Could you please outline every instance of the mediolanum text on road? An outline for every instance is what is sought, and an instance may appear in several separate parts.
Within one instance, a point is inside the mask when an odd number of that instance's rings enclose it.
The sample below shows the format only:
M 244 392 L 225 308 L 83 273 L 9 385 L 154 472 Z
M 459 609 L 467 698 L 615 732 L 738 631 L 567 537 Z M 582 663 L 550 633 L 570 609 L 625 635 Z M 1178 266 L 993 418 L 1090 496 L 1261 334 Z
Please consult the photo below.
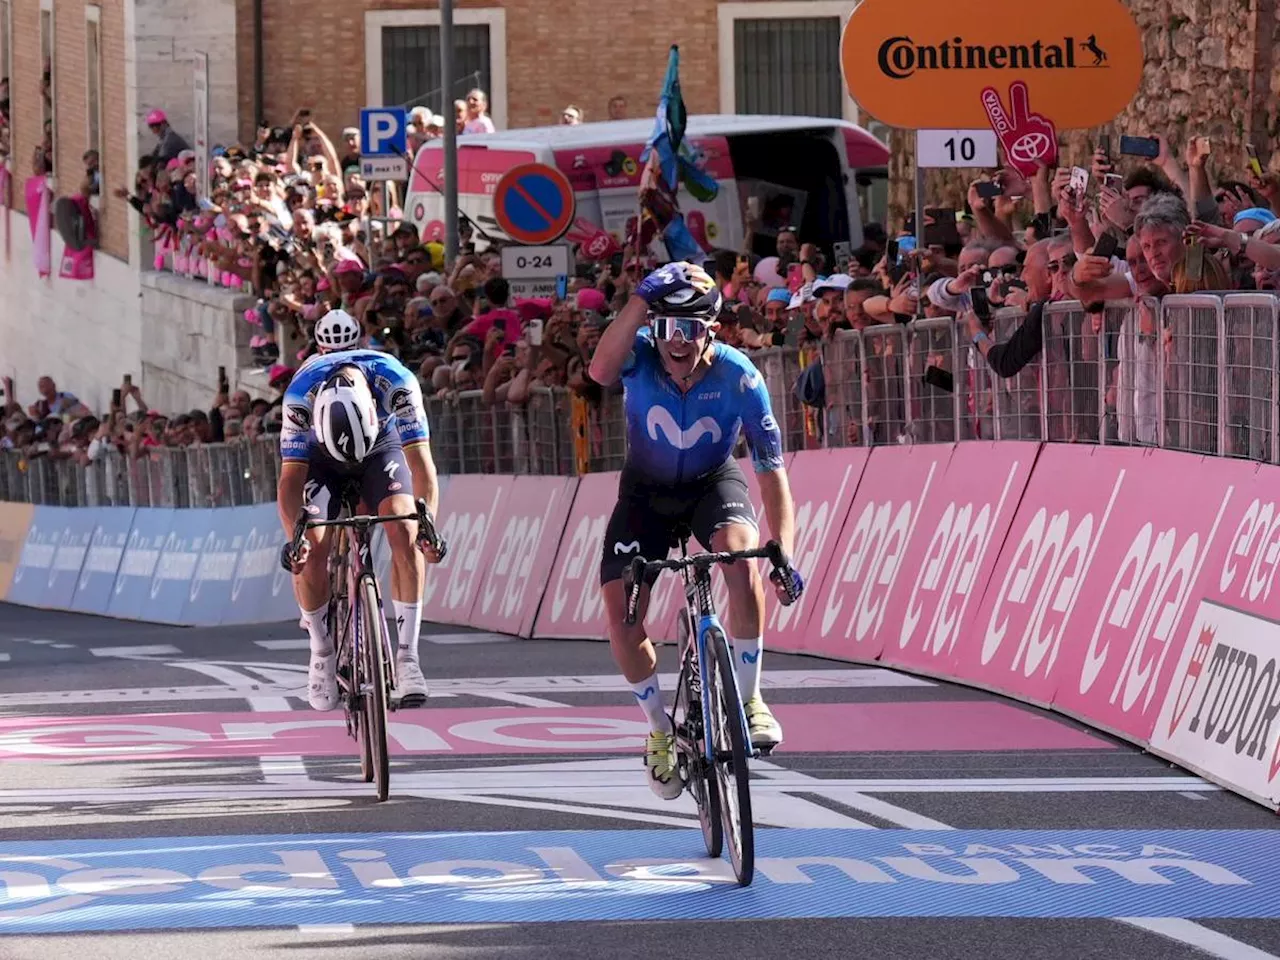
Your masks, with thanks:
M 1280 852 L 1280 836 L 1252 831 L 911 831 L 909 837 L 878 831 L 816 829 L 763 835 L 752 894 L 738 890 L 727 862 L 702 858 L 696 830 L 208 837 L 27 843 L 0 845 L 0 932 L 145 928 L 262 926 L 322 922 L 400 922 L 430 915 L 434 922 L 516 922 L 547 917 L 550 903 L 564 919 L 681 919 L 723 909 L 728 898 L 742 917 L 865 916 L 989 916 L 992 912 L 1033 917 L 1196 912 L 1217 916 L 1280 917 L 1280 876 L 1269 866 Z

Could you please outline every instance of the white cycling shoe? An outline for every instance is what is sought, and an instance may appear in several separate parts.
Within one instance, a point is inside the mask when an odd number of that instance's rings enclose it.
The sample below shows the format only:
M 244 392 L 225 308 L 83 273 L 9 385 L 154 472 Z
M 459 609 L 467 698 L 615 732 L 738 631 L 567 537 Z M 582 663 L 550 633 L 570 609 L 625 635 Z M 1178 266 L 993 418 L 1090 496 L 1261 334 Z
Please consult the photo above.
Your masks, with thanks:
M 309 670 L 308 703 L 316 711 L 326 711 L 334 709 L 338 704 L 339 695 L 336 674 L 336 653 L 325 656 L 312 654 Z
M 771 750 L 782 742 L 782 728 L 762 698 L 758 695 L 747 700 L 743 705 L 752 745 L 758 749 Z
M 397 682 L 391 693 L 392 700 L 401 708 L 419 707 L 425 704 L 428 692 L 427 683 L 417 660 L 407 657 L 398 658 L 396 670 Z
M 684 790 L 676 765 L 674 734 L 661 731 L 651 731 L 647 738 L 644 762 L 646 769 L 646 778 L 652 793 L 665 800 L 675 800 Z

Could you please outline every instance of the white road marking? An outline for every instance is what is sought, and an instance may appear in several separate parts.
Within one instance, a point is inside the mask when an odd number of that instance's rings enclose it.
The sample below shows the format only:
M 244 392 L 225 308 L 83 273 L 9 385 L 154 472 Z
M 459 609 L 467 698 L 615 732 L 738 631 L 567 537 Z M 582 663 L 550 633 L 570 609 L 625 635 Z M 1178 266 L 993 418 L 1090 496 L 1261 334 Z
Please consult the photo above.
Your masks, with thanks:
M 6 662 L 10 661 L 10 654 L 6 653 L 0 653 L 0 662 Z
M 422 640 L 430 643 L 444 645 L 462 645 L 516 642 L 521 638 L 495 633 L 456 633 L 454 634 L 422 634 Z
M 1119 917 L 1115 919 L 1119 922 L 1151 932 L 1198 949 L 1211 956 L 1227 960 L 1280 960 L 1275 954 L 1269 953 L 1187 919 L 1158 917 Z
M 90 652 L 92 656 L 109 658 L 114 657 L 124 658 L 180 655 L 182 651 L 174 645 L 160 645 L 126 646 L 91 648 Z
M 316 924 L 300 925 L 296 928 L 300 934 L 315 935 L 347 935 L 355 933 L 355 925 L 337 923 L 335 924 Z
M 310 642 L 308 637 L 302 637 L 300 638 L 274 639 L 254 641 L 255 645 L 268 650 L 288 650 L 309 649 Z
M 1191 800 L 1201 801 L 1208 799 L 1200 793 L 1189 791 L 1183 791 L 1179 795 Z
M 569 704 L 539 697 L 505 691 L 476 691 L 470 695 L 523 706 L 539 708 L 567 708 Z
M 269 756 L 260 758 L 260 768 L 263 775 L 269 782 L 276 782 L 280 778 L 289 778 L 284 781 L 291 783 L 296 777 L 307 777 L 307 771 L 302 756 L 293 756 L 282 755 L 278 756 Z

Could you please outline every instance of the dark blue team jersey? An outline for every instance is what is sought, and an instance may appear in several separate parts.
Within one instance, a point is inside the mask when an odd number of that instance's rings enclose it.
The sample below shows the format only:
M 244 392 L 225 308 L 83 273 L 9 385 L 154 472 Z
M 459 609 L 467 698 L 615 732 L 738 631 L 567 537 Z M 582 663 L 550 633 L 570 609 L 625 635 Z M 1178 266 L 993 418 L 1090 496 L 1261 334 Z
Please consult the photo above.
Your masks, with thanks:
M 648 326 L 639 330 L 633 350 L 622 370 L 628 447 L 627 468 L 654 483 L 678 484 L 699 478 L 721 466 L 732 454 L 741 432 L 745 433 L 756 472 L 774 471 L 783 468 L 782 439 L 761 374 L 743 353 L 723 343 L 713 344 L 709 371 L 687 393 L 680 391 L 665 370 Z

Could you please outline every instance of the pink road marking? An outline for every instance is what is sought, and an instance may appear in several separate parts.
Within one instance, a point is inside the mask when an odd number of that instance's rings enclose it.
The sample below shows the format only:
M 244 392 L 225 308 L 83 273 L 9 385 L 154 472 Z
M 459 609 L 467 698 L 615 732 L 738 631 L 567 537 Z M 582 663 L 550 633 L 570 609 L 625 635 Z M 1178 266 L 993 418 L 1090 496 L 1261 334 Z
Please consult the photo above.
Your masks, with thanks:
M 0 758 L 100 761 L 124 759 L 254 757 L 274 755 L 334 756 L 355 753 L 341 716 L 285 712 L 123 715 L 91 717 L 0 719 Z M 977 701 L 843 704 L 785 704 L 774 707 L 788 737 L 782 749 L 791 752 L 974 751 L 1110 749 L 1112 745 L 1053 718 L 1037 715 L 1003 703 Z M 499 707 L 418 710 L 392 714 L 389 727 L 393 754 L 453 754 L 458 756 L 514 753 L 626 753 L 639 749 L 647 728 L 633 707 L 539 709 Z

